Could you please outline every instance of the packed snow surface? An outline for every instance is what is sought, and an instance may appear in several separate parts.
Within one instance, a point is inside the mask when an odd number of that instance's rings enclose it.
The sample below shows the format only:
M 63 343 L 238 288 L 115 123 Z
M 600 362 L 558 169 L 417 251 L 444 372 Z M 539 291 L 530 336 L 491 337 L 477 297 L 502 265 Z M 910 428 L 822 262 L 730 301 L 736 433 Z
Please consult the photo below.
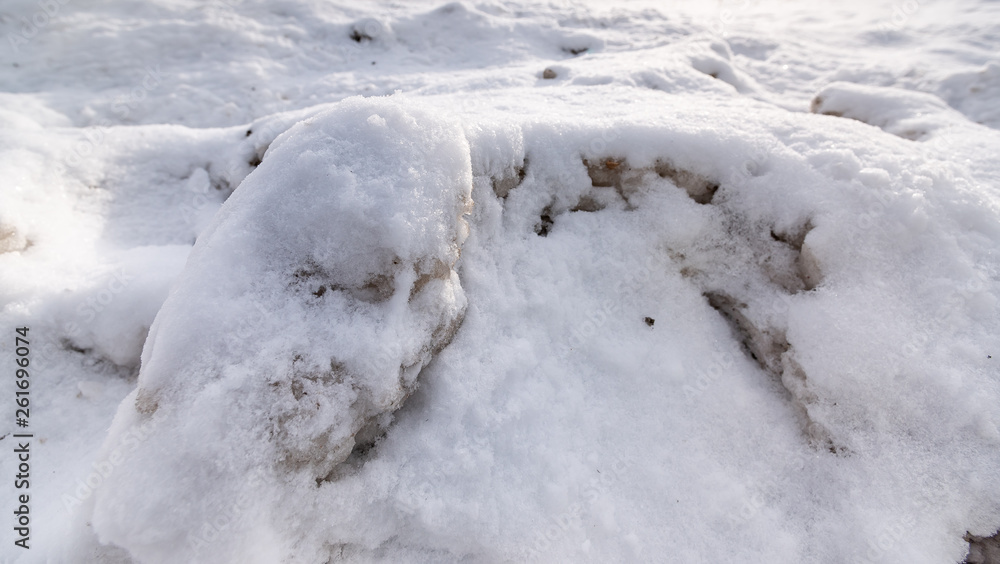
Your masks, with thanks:
M 1000 4 L 988 1 L 651 3 L 351 3 L 310 1 L 104 2 L 100 6 L 9 0 L 0 12 L 0 332 L 0 363 L 15 368 L 14 328 L 31 327 L 31 549 L 14 546 L 13 519 L 6 521 L 0 561 L 114 563 L 547 562 L 987 563 L 1000 522 L 1000 112 Z M 14 401 L 0 424 L 3 511 L 14 505 Z M 1 390 L 12 401 L 16 385 L 11 367 Z

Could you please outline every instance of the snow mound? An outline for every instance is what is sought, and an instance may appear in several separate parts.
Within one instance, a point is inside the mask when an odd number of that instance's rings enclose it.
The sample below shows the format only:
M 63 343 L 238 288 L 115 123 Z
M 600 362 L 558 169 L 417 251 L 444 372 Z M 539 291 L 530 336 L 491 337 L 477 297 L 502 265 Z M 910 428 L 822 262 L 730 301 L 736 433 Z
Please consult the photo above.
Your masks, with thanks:
M 957 72 L 944 79 L 941 84 L 941 94 L 952 106 L 961 111 L 977 122 L 995 128 L 1000 128 L 1000 109 L 996 103 L 996 99 L 1000 94 L 1000 61 L 993 60 L 987 63 L 981 68 L 970 71 Z
M 938 562 L 961 559 L 974 535 L 994 534 L 999 444 L 995 367 L 990 363 L 997 326 L 997 207 L 966 168 L 932 154 L 945 135 L 917 144 L 852 121 L 783 110 L 745 99 L 704 101 L 700 96 L 671 96 L 670 112 L 662 112 L 660 93 L 607 88 L 605 114 L 581 118 L 579 108 L 595 102 L 576 91 L 547 106 L 552 93 L 523 90 L 498 96 L 511 110 L 462 115 L 461 127 L 392 99 L 353 99 L 315 113 L 277 136 L 258 123 L 246 138 L 260 160 L 199 239 L 178 285 L 157 316 L 145 348 L 138 390 L 122 404 L 101 456 L 111 461 L 128 437 L 141 437 L 97 492 L 92 521 L 101 541 L 124 547 L 139 562 L 491 562 L 642 561 L 676 554 L 679 561 L 722 561 L 735 552 L 748 562 Z M 454 108 L 451 97 L 422 97 L 421 105 Z
M 460 127 L 423 110 L 404 107 L 392 100 L 352 99 L 292 127 L 272 144 L 260 166 L 245 179 L 195 246 L 181 279 L 157 316 L 144 350 L 138 388 L 120 407 L 105 447 L 106 455 L 138 428 L 147 438 L 124 458 L 96 496 L 93 523 L 102 540 L 123 546 L 144 562 L 254 560 L 270 554 L 248 539 L 273 539 L 269 521 L 286 487 L 302 487 L 337 478 L 337 467 L 353 454 L 362 455 L 392 421 L 392 415 L 416 387 L 419 371 L 448 343 L 463 320 L 466 300 L 454 267 L 468 229 L 462 217 L 470 204 L 471 176 L 469 149 Z M 210 543 L 197 536 L 202 517 L 251 493 L 254 507 L 230 525 L 225 536 Z M 122 511 L 141 499 L 146 511 Z
M 967 121 L 965 117 L 935 95 L 894 88 L 871 86 L 836 81 L 822 89 L 812 101 L 811 110 L 815 113 L 849 118 L 873 125 L 902 138 L 913 140 L 922 140 L 935 130 Z
M 102 3 L 99 9 L 39 0 L 6 0 L 0 26 L 11 47 L 0 54 L 0 326 L 31 326 L 33 468 L 31 552 L 7 544 L 0 560 L 116 564 L 272 562 L 691 562 L 977 564 L 995 557 L 1000 521 L 1000 260 L 999 2 L 903 3 L 907 13 L 876 3 L 627 3 L 343 2 L 339 0 Z M 20 432 L 10 417 L 0 435 Z M 389 100 L 346 98 L 396 93 Z M 7 480 L 3 498 L 21 493 Z M 0 362 L 15 360 L 9 341 Z

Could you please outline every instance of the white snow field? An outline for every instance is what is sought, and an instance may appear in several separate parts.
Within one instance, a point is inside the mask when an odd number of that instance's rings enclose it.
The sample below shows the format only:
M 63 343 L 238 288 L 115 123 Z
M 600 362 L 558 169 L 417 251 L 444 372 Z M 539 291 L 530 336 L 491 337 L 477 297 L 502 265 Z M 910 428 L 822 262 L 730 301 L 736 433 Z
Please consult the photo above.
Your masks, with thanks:
M 0 399 L 0 562 L 23 563 L 814 563 L 983 564 L 1000 560 L 1000 136 L 1000 2 L 985 0 L 638 2 L 459 2 L 4 0 L 0 10 Z M 17 459 L 22 433 L 31 433 L 29 471 Z M 28 426 L 17 426 L 16 400 L 29 397 Z M 30 355 L 16 347 L 25 326 Z

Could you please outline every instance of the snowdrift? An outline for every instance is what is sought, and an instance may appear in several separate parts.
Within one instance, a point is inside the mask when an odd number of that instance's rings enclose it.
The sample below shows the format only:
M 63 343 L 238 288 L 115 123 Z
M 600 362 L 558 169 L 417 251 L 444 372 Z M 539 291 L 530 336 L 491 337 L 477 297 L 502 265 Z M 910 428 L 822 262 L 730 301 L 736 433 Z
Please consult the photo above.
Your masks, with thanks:
M 708 8 L 694 2 L 675 7 L 459 3 L 355 6 L 331 1 L 106 4 L 101 13 L 67 4 L 29 39 L 18 26 L 41 6 L 31 0 L 11 0 L 0 29 L 23 40 L 0 61 L 0 265 L 0 326 L 32 328 L 32 551 L 0 549 L 0 560 L 115 564 L 327 562 L 708 562 L 974 564 L 986 561 L 1000 523 L 1000 310 L 1000 189 L 995 2 L 922 3 L 902 18 L 877 3 L 796 7 L 774 1 Z
M 316 112 L 278 136 L 205 230 L 149 334 L 137 390 L 121 403 L 104 454 L 138 429 L 150 437 L 129 453 L 96 493 L 92 523 L 101 540 L 124 547 L 141 562 L 322 561 L 332 558 L 422 561 L 557 561 L 677 558 L 682 561 L 723 560 L 737 549 L 760 561 L 944 562 L 962 557 L 966 532 L 989 536 L 998 488 L 997 384 L 989 349 L 997 330 L 995 271 L 988 260 L 1000 234 L 996 197 L 978 190 L 963 168 L 935 156 L 935 146 L 975 126 L 946 111 L 922 144 L 838 117 L 795 114 L 754 103 L 674 97 L 668 112 L 649 104 L 615 105 L 620 115 L 584 121 L 531 114 L 532 94 L 525 91 L 520 120 L 464 119 L 464 131 L 433 108 L 451 100 L 352 99 Z M 861 116 L 879 125 L 912 119 L 880 93 L 833 86 L 818 95 L 817 111 Z

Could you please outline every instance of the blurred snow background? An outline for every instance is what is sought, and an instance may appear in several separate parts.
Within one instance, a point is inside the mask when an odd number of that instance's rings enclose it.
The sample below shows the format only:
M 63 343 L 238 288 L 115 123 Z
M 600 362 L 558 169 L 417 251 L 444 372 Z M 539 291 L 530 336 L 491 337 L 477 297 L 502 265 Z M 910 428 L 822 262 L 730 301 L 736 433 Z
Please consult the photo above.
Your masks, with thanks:
M 972 537 L 991 537 L 1000 525 L 1000 324 L 997 247 L 1000 241 L 1000 4 L 984 0 L 811 3 L 785 1 L 574 3 L 409 3 L 6 0 L 0 8 L 0 313 L 4 331 L 28 324 L 33 336 L 33 549 L 1 545 L 0 558 L 16 562 L 869 562 L 940 563 L 989 561 Z M 0 344 L 0 361 L 12 367 L 13 338 Z M 0 434 L 14 432 L 12 415 L 0 422 Z M 4 480 L 3 499 L 15 499 L 12 481 Z

